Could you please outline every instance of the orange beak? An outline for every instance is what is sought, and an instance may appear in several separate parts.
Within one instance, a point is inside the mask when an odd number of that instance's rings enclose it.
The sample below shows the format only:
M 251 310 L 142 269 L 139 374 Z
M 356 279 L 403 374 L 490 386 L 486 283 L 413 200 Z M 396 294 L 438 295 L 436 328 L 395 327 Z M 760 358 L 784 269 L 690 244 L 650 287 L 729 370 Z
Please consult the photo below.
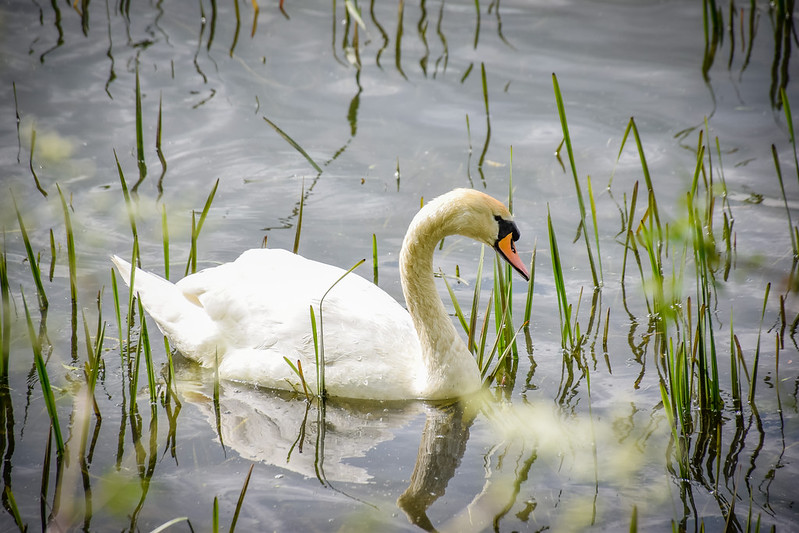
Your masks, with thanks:
M 516 251 L 514 242 L 513 242 L 511 233 L 510 233 L 496 243 L 495 247 L 505 260 L 518 272 L 523 276 L 526 281 L 529 281 L 530 277 L 526 267 Z

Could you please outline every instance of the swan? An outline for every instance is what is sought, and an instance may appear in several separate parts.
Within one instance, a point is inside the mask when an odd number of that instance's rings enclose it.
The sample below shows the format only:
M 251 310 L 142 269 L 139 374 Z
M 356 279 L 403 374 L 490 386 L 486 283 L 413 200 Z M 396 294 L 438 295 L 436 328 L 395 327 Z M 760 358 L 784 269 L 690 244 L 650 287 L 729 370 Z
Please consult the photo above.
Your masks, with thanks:
M 447 313 L 435 285 L 433 273 L 433 253 L 439 242 L 448 235 L 462 235 L 491 246 L 528 281 L 530 276 L 514 245 L 520 234 L 509 210 L 497 199 L 473 189 L 455 189 L 429 202 L 413 217 L 403 241 L 399 259 L 401 283 L 408 311 L 373 283 L 352 272 L 344 277 L 325 297 L 322 308 L 326 393 L 330 396 L 374 400 L 451 399 L 467 395 L 481 388 L 480 372 L 475 361 Z M 307 384 L 316 391 L 315 358 L 309 307 L 313 306 L 318 318 L 320 299 L 346 271 L 279 249 L 251 249 L 241 254 L 235 261 L 194 273 L 174 284 L 156 275 L 137 268 L 132 282 L 143 306 L 176 350 L 205 367 L 218 366 L 219 378 L 250 383 L 269 388 L 301 390 L 300 379 L 285 360 L 300 361 Z M 130 287 L 131 264 L 114 255 L 112 260 L 126 284 Z

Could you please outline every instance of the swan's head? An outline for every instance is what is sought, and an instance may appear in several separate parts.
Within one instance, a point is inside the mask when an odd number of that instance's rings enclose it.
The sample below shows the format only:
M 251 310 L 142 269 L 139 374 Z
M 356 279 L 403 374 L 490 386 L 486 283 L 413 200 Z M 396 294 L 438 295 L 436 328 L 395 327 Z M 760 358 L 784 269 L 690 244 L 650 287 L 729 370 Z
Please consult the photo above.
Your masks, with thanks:
M 484 193 L 473 189 L 456 189 L 437 198 L 428 204 L 445 223 L 447 233 L 463 235 L 493 247 L 524 279 L 529 281 L 529 274 L 525 265 L 516 251 L 515 242 L 520 238 L 520 233 L 509 210 L 503 203 Z

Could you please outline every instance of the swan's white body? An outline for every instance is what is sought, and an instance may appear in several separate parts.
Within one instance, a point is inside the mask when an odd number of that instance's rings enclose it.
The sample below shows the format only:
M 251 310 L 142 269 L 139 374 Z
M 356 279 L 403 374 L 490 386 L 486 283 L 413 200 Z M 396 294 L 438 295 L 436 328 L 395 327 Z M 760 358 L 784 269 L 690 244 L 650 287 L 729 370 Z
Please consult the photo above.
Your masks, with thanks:
M 524 266 L 513 248 L 509 226 L 514 240 L 519 236 L 509 212 L 499 201 L 473 190 L 455 190 L 431 202 L 420 211 L 410 225 L 399 257 L 403 289 L 410 314 L 383 290 L 353 272 L 344 277 L 326 296 L 322 308 L 326 392 L 333 396 L 376 399 L 442 399 L 462 396 L 477 390 L 481 384 L 478 367 L 447 314 L 433 282 L 432 258 L 435 247 L 445 235 L 462 234 L 498 248 L 501 236 L 507 245 L 500 252 L 525 276 Z M 299 378 L 283 358 L 301 362 L 304 376 L 311 390 L 316 390 L 316 368 L 309 307 L 313 306 L 319 324 L 319 300 L 346 271 L 278 249 L 255 249 L 246 251 L 234 261 L 190 275 L 175 284 L 137 268 L 133 282 L 142 304 L 177 350 L 206 367 L 213 367 L 218 360 L 220 378 L 244 381 L 271 388 L 300 389 Z M 115 256 L 111 258 L 126 283 L 130 282 L 130 264 Z

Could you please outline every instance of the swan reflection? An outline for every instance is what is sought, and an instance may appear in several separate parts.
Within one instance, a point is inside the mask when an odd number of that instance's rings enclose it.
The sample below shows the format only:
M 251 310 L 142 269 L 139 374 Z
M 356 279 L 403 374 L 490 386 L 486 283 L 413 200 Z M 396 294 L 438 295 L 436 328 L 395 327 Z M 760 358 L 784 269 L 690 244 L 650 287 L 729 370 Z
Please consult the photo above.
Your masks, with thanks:
M 223 445 L 239 454 L 242 458 L 280 467 L 310 478 L 317 477 L 323 482 L 368 483 L 372 478 L 366 468 L 351 464 L 351 459 L 365 456 L 368 451 L 379 444 L 393 439 L 395 434 L 423 412 L 424 405 L 417 402 L 364 402 L 328 401 L 321 414 L 316 403 L 310 404 L 293 394 L 260 389 L 246 385 L 220 384 L 218 421 L 212 394 L 198 384 L 187 386 L 184 382 L 183 397 L 201 410 L 212 426 L 216 428 Z

